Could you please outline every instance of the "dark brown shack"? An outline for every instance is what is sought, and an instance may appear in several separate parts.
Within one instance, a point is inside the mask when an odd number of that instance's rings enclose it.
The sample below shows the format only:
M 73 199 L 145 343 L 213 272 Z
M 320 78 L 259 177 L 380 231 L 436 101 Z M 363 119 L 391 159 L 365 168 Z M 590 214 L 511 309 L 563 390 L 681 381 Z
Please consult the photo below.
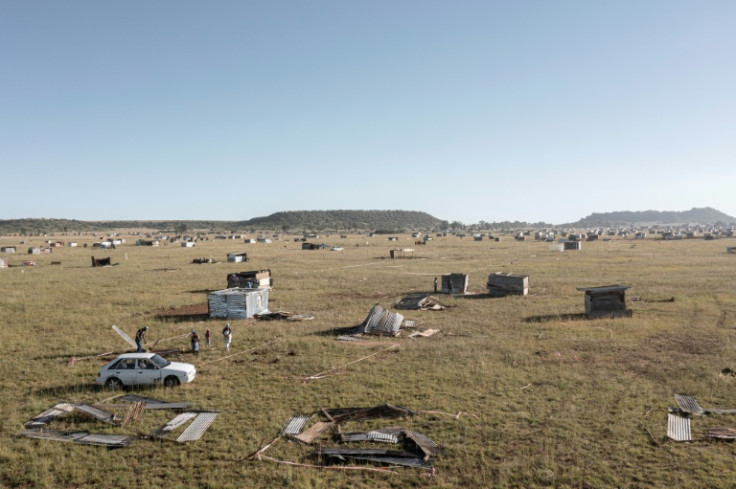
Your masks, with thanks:
M 625 291 L 631 287 L 623 285 L 609 285 L 607 286 L 577 288 L 577 290 L 585 292 L 585 313 L 588 318 L 609 317 L 631 317 L 632 311 L 626 308 L 625 299 Z

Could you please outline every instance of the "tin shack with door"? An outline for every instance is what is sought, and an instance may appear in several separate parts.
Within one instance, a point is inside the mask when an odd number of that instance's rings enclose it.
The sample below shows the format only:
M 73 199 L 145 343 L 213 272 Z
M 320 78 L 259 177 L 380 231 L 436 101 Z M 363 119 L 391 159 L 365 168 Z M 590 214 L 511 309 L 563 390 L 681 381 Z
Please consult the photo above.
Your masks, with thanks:
M 464 294 L 467 292 L 468 284 L 468 274 L 453 273 L 442 276 L 442 293 L 453 294 L 451 293 L 460 294 Z
M 632 311 L 626 308 L 625 299 L 625 291 L 631 287 L 622 285 L 610 285 L 606 286 L 577 288 L 578 291 L 585 292 L 585 313 L 588 318 L 609 317 L 632 317 Z
M 208 294 L 208 309 L 210 318 L 233 319 L 246 319 L 251 318 L 255 315 L 267 311 L 268 307 L 268 299 L 269 289 L 252 289 L 231 288 L 223 290 L 217 291 Z

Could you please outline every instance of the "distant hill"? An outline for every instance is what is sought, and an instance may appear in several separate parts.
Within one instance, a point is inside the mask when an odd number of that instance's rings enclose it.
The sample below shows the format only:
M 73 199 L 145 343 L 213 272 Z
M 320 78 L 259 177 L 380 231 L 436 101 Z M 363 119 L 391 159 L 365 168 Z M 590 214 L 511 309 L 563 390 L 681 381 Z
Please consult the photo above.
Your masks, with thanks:
M 424 212 L 414 211 L 392 210 L 314 210 L 312 211 L 294 211 L 278 212 L 264 217 L 260 217 L 237 223 L 243 227 L 251 227 L 259 229 L 295 230 L 340 230 L 407 231 L 417 229 L 431 229 L 440 226 L 443 221 Z
M 594 213 L 574 223 L 567 225 L 573 227 L 601 227 L 662 224 L 666 225 L 683 224 L 693 224 L 710 225 L 718 223 L 727 224 L 736 224 L 736 218 L 709 207 L 703 208 L 693 208 L 687 211 L 656 211 L 652 210 L 642 211 L 625 211 L 602 213 Z
M 141 229 L 154 230 L 171 233 L 182 233 L 194 230 L 206 230 L 219 232 L 236 231 L 248 231 L 253 229 L 298 232 L 305 231 L 348 230 L 365 230 L 390 232 L 431 229 L 447 225 L 447 221 L 442 221 L 424 212 L 393 210 L 336 210 L 332 211 L 299 211 L 279 212 L 266 216 L 243 221 L 171 220 L 159 221 L 142 221 L 138 220 L 124 221 L 85 221 L 66 219 L 45 219 L 35 218 L 0 220 L 0 235 L 36 235 L 50 233 L 87 233 L 102 232 L 117 229 Z

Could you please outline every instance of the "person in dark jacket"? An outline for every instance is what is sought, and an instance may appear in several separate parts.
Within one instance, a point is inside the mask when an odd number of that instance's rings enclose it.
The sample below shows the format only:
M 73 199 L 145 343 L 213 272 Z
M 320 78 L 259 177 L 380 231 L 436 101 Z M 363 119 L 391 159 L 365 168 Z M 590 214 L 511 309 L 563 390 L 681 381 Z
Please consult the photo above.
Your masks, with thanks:
M 198 334 L 195 329 L 192 329 L 191 335 L 191 339 L 192 351 L 194 355 L 198 355 L 199 347 L 199 338 Z
M 138 329 L 135 336 L 135 340 L 137 347 L 137 352 L 143 352 L 145 351 L 142 346 L 142 343 L 145 337 L 146 331 L 147 333 L 148 328 L 146 325 L 145 327 Z

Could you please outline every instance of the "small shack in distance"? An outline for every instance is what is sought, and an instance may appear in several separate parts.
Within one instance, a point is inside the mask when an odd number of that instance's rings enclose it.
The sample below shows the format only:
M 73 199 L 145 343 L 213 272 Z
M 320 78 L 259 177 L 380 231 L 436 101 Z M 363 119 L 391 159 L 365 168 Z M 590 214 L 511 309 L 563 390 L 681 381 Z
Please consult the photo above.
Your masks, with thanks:
M 625 298 L 625 291 L 630 288 L 628 285 L 613 285 L 594 287 L 587 287 L 577 288 L 577 290 L 585 292 L 585 313 L 588 318 L 611 317 L 632 317 L 632 310 L 626 309 Z
M 247 253 L 243 252 L 231 252 L 233 253 L 228 253 L 227 257 L 227 261 L 229 262 L 233 262 L 237 263 L 242 262 L 247 262 L 248 260 Z
M 254 289 L 228 288 L 228 289 L 212 292 L 208 296 L 208 312 L 210 318 L 233 319 L 247 319 L 268 310 L 268 297 L 269 289 Z

